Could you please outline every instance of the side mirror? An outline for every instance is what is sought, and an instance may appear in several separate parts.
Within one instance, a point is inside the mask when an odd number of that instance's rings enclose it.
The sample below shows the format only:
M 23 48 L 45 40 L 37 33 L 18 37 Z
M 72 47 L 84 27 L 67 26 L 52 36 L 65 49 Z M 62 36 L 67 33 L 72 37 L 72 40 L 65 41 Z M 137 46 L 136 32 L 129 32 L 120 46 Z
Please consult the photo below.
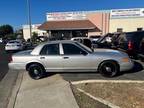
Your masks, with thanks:
M 94 52 L 94 48 L 91 48 L 92 52 Z

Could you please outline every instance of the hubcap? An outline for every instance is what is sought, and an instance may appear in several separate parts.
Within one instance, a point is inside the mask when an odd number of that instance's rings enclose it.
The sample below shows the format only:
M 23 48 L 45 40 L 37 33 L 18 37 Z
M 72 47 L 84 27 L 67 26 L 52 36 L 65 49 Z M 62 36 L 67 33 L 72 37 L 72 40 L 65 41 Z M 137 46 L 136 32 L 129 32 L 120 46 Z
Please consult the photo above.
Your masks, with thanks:
M 112 72 L 112 71 L 111 67 L 107 67 L 105 68 L 107 72 Z
M 34 74 L 38 75 L 39 73 L 37 69 L 34 69 Z

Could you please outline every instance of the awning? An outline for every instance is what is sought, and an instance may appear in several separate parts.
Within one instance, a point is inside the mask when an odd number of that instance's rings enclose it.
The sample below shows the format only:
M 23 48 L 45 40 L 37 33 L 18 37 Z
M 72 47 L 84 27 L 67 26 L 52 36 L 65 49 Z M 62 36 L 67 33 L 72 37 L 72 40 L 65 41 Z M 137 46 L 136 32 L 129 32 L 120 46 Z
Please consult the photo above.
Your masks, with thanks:
M 97 28 L 96 25 L 95 25 L 91 22 L 88 20 L 71 20 L 67 21 L 50 21 L 44 22 L 40 27 L 39 25 L 39 29 L 44 30 L 85 30 L 83 29 L 87 30 L 91 30 L 96 29 L 96 31 L 100 31 L 101 30 Z

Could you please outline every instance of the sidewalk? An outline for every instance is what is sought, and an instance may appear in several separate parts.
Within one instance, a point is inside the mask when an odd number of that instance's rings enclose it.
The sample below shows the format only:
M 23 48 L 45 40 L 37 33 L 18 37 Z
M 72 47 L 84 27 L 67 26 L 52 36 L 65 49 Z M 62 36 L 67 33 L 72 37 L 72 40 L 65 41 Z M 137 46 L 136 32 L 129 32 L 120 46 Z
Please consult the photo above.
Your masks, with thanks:
M 26 72 L 24 72 L 22 83 L 21 82 L 20 88 L 18 92 L 16 100 L 14 104 L 14 108 L 79 108 L 74 97 L 70 87 L 69 83 L 62 79 L 61 76 L 57 75 L 53 75 L 53 76 L 38 80 L 34 80 L 30 78 Z M 9 105 L 10 107 L 13 108 L 13 105 Z
M 9 102 L 9 100 L 11 95 L 12 89 L 13 91 L 13 87 L 15 84 L 16 80 L 18 76 L 18 72 L 16 71 L 8 71 L 8 72 L 5 76 L 0 82 L 0 108 L 6 108 Z

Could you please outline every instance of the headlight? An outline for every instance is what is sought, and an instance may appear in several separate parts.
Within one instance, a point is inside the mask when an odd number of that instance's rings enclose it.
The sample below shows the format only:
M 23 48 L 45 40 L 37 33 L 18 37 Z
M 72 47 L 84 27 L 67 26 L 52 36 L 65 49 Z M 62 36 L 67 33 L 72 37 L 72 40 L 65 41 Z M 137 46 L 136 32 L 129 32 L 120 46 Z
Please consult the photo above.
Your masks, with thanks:
M 127 57 L 125 57 L 120 60 L 123 62 L 129 62 L 129 58 Z

